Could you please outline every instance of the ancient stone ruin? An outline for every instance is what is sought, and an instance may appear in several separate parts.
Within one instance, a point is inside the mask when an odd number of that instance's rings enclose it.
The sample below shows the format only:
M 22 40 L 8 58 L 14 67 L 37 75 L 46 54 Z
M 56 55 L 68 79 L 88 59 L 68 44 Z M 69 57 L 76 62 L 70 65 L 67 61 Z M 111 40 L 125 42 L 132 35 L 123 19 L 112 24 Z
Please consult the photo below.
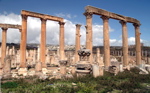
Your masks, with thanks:
M 2 40 L 0 50 L 0 75 L 4 78 L 10 77 L 15 78 L 23 78 L 27 76 L 33 76 L 35 75 L 42 79 L 49 78 L 49 79 L 56 78 L 64 78 L 62 77 L 72 78 L 76 74 L 80 76 L 88 74 L 93 74 L 93 77 L 102 76 L 105 70 L 116 75 L 118 72 L 122 72 L 125 69 L 129 70 L 133 67 L 138 67 L 141 71 L 142 74 L 148 74 L 150 71 L 150 59 L 149 57 L 150 53 L 143 49 L 141 53 L 140 33 L 139 28 L 140 30 L 140 22 L 136 19 L 128 17 L 114 13 L 98 8 L 91 6 L 86 6 L 84 14 L 86 18 L 86 43 L 85 48 L 81 47 L 80 42 L 80 30 L 81 24 L 76 24 L 75 46 L 70 46 L 68 47 L 64 42 L 65 37 L 64 34 L 64 27 L 65 23 L 63 18 L 44 14 L 23 10 L 21 11 L 22 21 L 22 25 L 0 24 L 0 26 L 2 29 Z M 35 47 L 29 47 L 27 43 L 27 19 L 29 16 L 39 18 L 41 19 L 41 39 L 40 45 L 36 45 Z M 116 48 L 110 46 L 109 39 L 109 18 L 113 19 L 118 20 L 122 27 L 122 47 Z M 103 23 L 103 44 L 102 49 L 98 47 L 96 49 L 93 45 L 92 22 L 92 15 L 98 15 L 102 17 Z M 59 31 L 60 29 L 59 36 L 59 46 L 46 46 L 46 20 L 57 21 L 60 26 Z M 20 44 L 16 45 L 7 45 L 7 30 L 10 28 L 19 29 L 21 35 Z M 135 39 L 136 43 L 134 48 L 130 47 L 128 43 L 127 23 L 132 23 L 135 29 Z

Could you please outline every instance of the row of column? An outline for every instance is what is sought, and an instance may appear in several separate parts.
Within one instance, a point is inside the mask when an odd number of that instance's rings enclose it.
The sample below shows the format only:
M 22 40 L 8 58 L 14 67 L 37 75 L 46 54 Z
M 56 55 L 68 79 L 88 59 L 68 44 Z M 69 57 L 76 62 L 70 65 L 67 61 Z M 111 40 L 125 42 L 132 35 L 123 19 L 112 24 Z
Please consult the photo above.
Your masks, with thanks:
M 29 16 L 23 15 L 22 16 L 22 27 L 21 36 L 20 49 L 20 53 L 21 51 L 20 56 L 21 57 L 20 60 L 21 63 L 20 68 L 26 68 L 26 50 L 27 34 L 27 17 Z M 42 62 L 42 68 L 46 68 L 46 64 L 45 62 L 46 56 L 45 58 L 46 50 L 46 23 L 47 19 L 41 18 L 41 36 L 40 51 L 40 62 Z M 60 55 L 60 60 L 64 60 L 65 59 L 64 46 L 64 24 L 66 23 L 62 22 L 59 22 L 60 28 L 60 35 L 59 39 L 60 49 L 59 51 Z
M 110 40 L 109 35 L 109 17 L 105 16 L 101 16 L 101 17 L 103 21 L 103 35 L 104 39 L 103 37 L 104 51 L 104 63 L 106 68 L 110 66 L 110 45 L 109 38 Z M 128 23 L 124 21 L 120 21 L 120 22 L 122 26 L 122 38 L 123 54 L 123 65 L 126 66 L 128 65 L 128 36 L 126 23 Z M 91 50 L 92 53 L 92 42 L 93 44 L 92 37 L 92 15 L 94 14 L 87 12 L 84 14 L 86 17 L 86 48 Z M 141 64 L 141 52 L 140 37 L 139 24 L 133 23 L 133 25 L 135 29 L 135 39 L 136 43 L 135 41 L 136 45 L 136 64 L 139 65 Z M 90 62 L 92 62 L 92 55 L 90 55 Z

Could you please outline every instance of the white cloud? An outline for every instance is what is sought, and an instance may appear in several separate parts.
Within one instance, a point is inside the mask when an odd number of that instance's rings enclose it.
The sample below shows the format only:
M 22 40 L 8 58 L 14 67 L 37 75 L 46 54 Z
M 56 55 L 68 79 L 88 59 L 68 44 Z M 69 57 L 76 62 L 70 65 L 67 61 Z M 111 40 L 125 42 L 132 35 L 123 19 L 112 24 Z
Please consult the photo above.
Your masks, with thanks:
M 56 16 L 68 19 L 75 18 L 77 17 L 77 15 L 73 15 L 69 14 L 65 13 L 67 14 L 61 13 L 57 13 L 59 14 L 55 14 Z

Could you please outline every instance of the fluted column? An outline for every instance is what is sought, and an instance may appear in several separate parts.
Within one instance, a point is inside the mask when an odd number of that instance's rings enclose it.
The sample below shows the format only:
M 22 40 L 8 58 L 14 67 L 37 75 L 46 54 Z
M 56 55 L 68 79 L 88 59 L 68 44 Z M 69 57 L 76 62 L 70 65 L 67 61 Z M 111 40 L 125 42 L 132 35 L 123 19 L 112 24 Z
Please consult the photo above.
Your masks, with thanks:
M 26 66 L 26 49 L 27 35 L 27 16 L 26 15 L 22 15 L 22 25 L 21 36 L 21 40 L 20 44 L 21 42 L 20 47 L 20 66 L 21 68 L 25 68 Z
M 4 60 L 6 56 L 6 48 L 7 34 L 7 28 L 2 28 L 2 37 L 1 50 L 1 63 L 0 67 L 2 68 L 4 65 Z
M 136 51 L 136 63 L 137 65 L 141 65 L 142 64 L 141 61 L 141 49 L 140 36 L 141 32 L 140 34 L 140 25 L 135 23 L 133 25 L 135 28 L 135 37 Z
M 40 50 L 40 62 L 42 62 L 42 68 L 46 68 L 46 62 L 45 64 L 46 55 L 45 57 L 46 53 L 46 21 L 48 20 L 41 18 L 41 37 Z
M 75 50 L 75 63 L 79 61 L 79 58 L 78 51 L 80 48 L 80 35 L 81 37 L 80 33 L 80 29 L 81 25 L 80 24 L 76 24 L 76 37 Z
M 104 51 L 104 60 L 105 68 L 107 69 L 110 65 L 110 48 L 109 35 L 109 22 L 108 24 L 109 18 L 107 16 L 103 16 L 101 17 L 103 20 L 103 35 L 104 39 L 103 37 Z
M 89 12 L 87 12 L 83 14 L 86 16 L 86 49 L 90 49 L 91 54 L 89 58 L 89 60 L 92 64 L 93 60 L 92 57 L 93 55 L 92 54 L 93 42 L 92 38 L 93 40 L 92 35 L 93 37 L 92 28 L 92 16 L 93 14 Z
M 59 50 L 60 56 L 60 60 L 65 60 L 65 56 L 64 49 L 65 45 L 64 44 L 64 38 L 65 40 L 64 35 L 64 27 L 65 23 L 63 22 L 59 22 L 60 28 L 60 32 L 59 43 L 60 49 Z
M 126 22 L 124 21 L 120 21 L 120 22 L 122 26 L 122 40 L 123 54 L 123 66 L 127 66 L 128 64 L 128 36 Z

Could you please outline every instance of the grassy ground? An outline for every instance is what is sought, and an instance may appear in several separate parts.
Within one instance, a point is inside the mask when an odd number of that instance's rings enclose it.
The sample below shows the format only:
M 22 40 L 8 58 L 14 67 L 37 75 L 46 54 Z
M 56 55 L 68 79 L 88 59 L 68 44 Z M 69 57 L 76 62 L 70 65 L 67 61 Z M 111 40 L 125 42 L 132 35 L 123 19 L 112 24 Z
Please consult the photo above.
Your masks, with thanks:
M 131 71 L 125 71 L 115 76 L 107 72 L 105 72 L 105 75 L 100 77 L 95 78 L 90 75 L 89 75 L 82 77 L 78 77 L 78 79 L 75 75 L 74 78 L 70 79 L 64 78 L 66 79 L 56 80 L 55 79 L 49 80 L 40 80 L 35 77 L 31 77 L 24 79 L 14 79 L 14 80 L 3 83 L 2 84 L 1 89 L 2 87 L 2 93 L 150 93 L 150 74 L 146 75 L 139 75 L 138 72 L 140 72 L 136 69 L 131 69 Z

